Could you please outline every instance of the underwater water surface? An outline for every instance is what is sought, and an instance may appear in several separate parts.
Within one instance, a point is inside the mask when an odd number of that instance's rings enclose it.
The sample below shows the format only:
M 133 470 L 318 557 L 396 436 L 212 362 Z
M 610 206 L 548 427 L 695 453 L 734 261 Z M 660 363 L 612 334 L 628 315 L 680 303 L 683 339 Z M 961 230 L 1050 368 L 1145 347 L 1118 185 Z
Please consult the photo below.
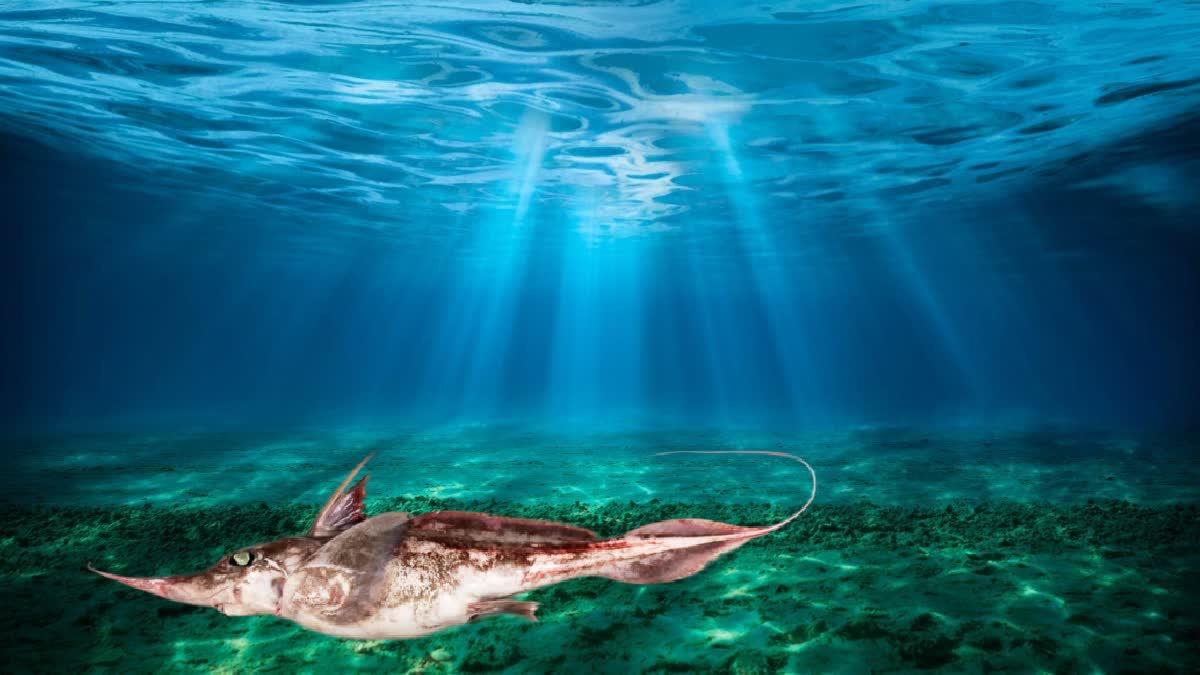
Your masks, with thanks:
M 1180 672 L 1196 669 L 1200 461 L 1200 5 L 1192 2 L 961 1 L 861 2 L 539 1 L 385 2 L 9 2 L 0 3 L 0 538 L 2 669 L 51 671 L 796 672 Z M 804 503 L 807 477 L 790 462 L 761 457 L 655 455 L 666 450 L 786 450 L 812 462 L 821 483 L 814 506 L 797 521 L 670 585 L 632 586 L 592 577 L 537 591 L 538 624 L 503 616 L 413 641 L 337 641 L 272 617 L 234 618 L 136 593 L 87 572 L 87 563 L 132 576 L 192 572 L 239 546 L 301 532 L 342 474 L 374 449 L 367 511 L 456 509 L 560 520 L 613 536 L 661 518 L 701 517 L 742 524 L 769 523 Z

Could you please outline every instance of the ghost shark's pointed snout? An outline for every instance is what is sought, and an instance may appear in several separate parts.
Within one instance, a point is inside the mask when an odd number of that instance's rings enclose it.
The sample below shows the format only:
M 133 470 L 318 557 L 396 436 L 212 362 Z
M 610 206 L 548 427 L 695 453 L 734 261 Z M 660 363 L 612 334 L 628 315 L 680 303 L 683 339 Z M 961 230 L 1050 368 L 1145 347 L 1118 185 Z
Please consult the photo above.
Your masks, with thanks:
M 170 600 L 193 605 L 214 606 L 212 600 L 216 594 L 205 582 L 205 573 L 166 577 L 127 577 L 96 569 L 89 562 L 88 569 L 104 577 L 136 589 Z

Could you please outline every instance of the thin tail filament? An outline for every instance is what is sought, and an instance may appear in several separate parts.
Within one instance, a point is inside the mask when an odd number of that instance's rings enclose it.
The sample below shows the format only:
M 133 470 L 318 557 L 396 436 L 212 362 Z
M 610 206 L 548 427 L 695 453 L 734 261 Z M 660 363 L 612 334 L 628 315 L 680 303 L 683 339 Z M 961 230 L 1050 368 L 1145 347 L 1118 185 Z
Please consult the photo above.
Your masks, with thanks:
M 815 498 L 817 487 L 817 478 L 814 470 L 805 460 L 797 456 L 778 451 L 756 450 L 678 450 L 658 453 L 654 456 L 661 456 L 677 454 L 748 454 L 778 456 L 792 459 L 801 463 L 809 470 L 812 480 L 812 488 L 810 496 L 801 508 L 782 521 L 766 528 L 769 531 L 774 531 L 786 525 L 795 519 L 811 505 Z

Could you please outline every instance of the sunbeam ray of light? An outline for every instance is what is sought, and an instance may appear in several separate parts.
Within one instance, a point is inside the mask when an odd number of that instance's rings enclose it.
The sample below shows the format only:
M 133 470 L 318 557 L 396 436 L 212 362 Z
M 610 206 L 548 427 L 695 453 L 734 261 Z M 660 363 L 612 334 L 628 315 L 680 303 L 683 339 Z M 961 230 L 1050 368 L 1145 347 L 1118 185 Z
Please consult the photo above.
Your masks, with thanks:
M 510 225 L 506 227 L 500 221 L 489 233 L 483 229 L 480 251 L 487 256 L 486 267 L 474 282 L 484 289 L 475 320 L 475 334 L 466 353 L 465 394 L 462 399 L 463 408 L 474 414 L 488 415 L 494 413 L 505 378 L 511 340 L 519 328 L 515 323 L 517 308 L 521 298 L 529 254 L 537 233 L 524 227 L 538 184 L 546 146 L 548 123 L 544 114 L 535 111 L 524 115 L 513 138 L 513 147 L 518 174 L 509 191 L 517 198 Z
M 730 332 L 736 330 L 726 318 L 732 310 L 728 296 L 720 282 L 721 272 L 718 265 L 706 264 L 702 258 L 703 248 L 700 243 L 702 232 L 688 232 L 684 237 L 687 278 L 692 295 L 691 306 L 698 315 L 696 319 L 700 325 L 698 334 L 692 334 L 691 341 L 694 347 L 704 355 L 703 380 L 715 406 L 714 419 L 719 422 L 726 422 L 730 411 L 729 399 L 731 388 L 726 372 L 726 362 L 739 358 L 736 342 Z
M 524 226 L 533 204 L 546 145 L 547 123 L 543 114 L 533 111 L 524 117 L 512 135 L 513 177 L 508 192 L 514 203 L 511 209 L 490 209 L 483 221 L 477 223 L 465 254 L 459 258 L 453 299 L 445 305 L 437 345 L 424 373 L 425 388 L 437 402 L 436 407 L 465 420 L 496 413 L 497 395 L 503 385 L 510 343 L 515 330 L 514 319 L 522 288 L 529 250 L 537 233 Z
M 745 243 L 742 251 L 764 311 L 773 343 L 775 356 L 780 359 L 788 400 L 782 404 L 796 419 L 803 419 L 811 415 L 811 410 L 805 407 L 804 403 L 818 400 L 819 374 L 808 353 L 810 339 L 809 330 L 799 319 L 789 290 L 793 284 L 781 267 L 778 259 L 770 254 L 777 248 L 772 231 L 761 221 L 760 208 L 754 197 L 752 179 L 744 174 L 730 138 L 728 123 L 712 120 L 705 125 L 722 161 L 726 193 L 732 205 L 737 224 L 734 233 Z
M 893 267 L 907 292 L 905 297 L 916 301 L 920 314 L 935 331 L 937 340 L 951 358 L 955 371 L 966 385 L 971 396 L 980 394 L 981 384 L 972 365 L 971 355 L 928 275 L 916 258 L 912 246 L 902 238 L 901 226 L 890 217 L 889 208 L 877 195 L 866 193 L 859 197 L 858 203 L 862 214 L 868 220 L 858 225 L 868 227 L 875 239 L 881 243 L 887 255 L 884 262 Z M 814 123 L 822 132 L 834 137 L 845 133 L 843 126 L 828 107 L 819 107 L 814 117 Z M 970 408 L 970 401 L 960 401 L 961 408 Z

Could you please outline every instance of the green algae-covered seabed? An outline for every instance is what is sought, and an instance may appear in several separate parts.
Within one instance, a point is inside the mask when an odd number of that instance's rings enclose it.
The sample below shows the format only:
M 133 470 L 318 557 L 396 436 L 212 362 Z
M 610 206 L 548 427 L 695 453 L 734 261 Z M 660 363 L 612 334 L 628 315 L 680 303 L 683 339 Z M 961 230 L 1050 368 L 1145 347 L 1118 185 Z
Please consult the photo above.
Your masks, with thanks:
M 677 432 L 559 436 L 487 427 L 442 430 L 226 433 L 202 431 L 137 437 L 116 433 L 6 441 L 15 460 L 0 479 L 3 661 L 5 671 L 404 672 L 901 672 L 928 669 L 975 672 L 1196 672 L 1200 639 L 1200 467 L 1197 435 L 1081 434 L 1049 430 L 1014 433 L 864 429 L 810 436 Z M 600 579 L 578 580 L 528 594 L 541 603 L 538 624 L 503 616 L 412 641 L 348 641 L 313 634 L 274 617 L 230 618 L 209 609 L 174 604 L 116 585 L 86 571 L 87 563 L 127 575 L 160 575 L 204 568 L 232 548 L 305 531 L 323 498 L 367 451 L 375 450 L 367 503 L 369 511 L 461 509 L 571 522 L 610 536 L 662 518 L 701 517 L 741 524 L 764 524 L 780 518 L 807 498 L 807 473 L 792 461 L 762 456 L 653 455 L 668 449 L 782 449 L 806 457 L 817 470 L 821 487 L 814 506 L 791 526 L 719 559 L 698 575 L 672 584 L 638 587 Z

